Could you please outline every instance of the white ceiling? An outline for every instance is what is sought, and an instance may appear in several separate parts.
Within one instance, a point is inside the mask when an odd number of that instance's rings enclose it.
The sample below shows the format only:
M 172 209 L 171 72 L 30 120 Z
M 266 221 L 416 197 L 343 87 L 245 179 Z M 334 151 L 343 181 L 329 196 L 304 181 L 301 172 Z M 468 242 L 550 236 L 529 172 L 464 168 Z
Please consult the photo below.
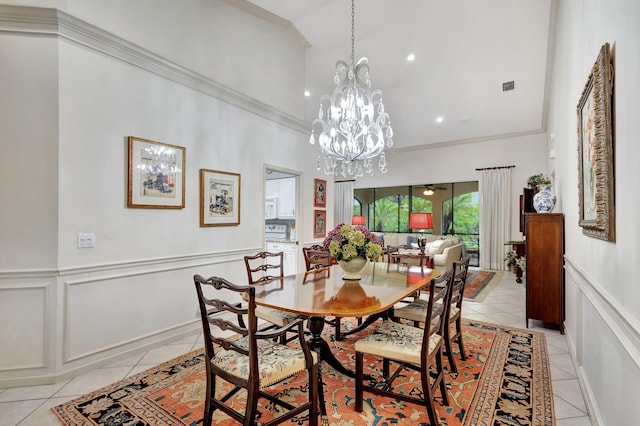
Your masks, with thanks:
M 381 89 L 394 131 L 394 150 L 419 146 L 507 136 L 537 132 L 542 130 L 551 10 L 551 0 L 357 0 L 355 7 L 355 58 L 368 57 L 373 88 Z M 347 0 L 249 0 L 254 4 L 290 22 L 310 45 L 306 58 L 306 85 L 311 94 L 306 100 L 305 119 L 310 123 L 317 115 L 320 95 L 332 93 L 336 60 L 349 62 L 351 49 L 351 2 Z M 502 82 L 515 81 L 515 91 L 502 92 Z M 410 52 L 417 56 L 411 64 L 405 59 Z M 445 120 L 439 124 L 434 119 L 441 114 Z

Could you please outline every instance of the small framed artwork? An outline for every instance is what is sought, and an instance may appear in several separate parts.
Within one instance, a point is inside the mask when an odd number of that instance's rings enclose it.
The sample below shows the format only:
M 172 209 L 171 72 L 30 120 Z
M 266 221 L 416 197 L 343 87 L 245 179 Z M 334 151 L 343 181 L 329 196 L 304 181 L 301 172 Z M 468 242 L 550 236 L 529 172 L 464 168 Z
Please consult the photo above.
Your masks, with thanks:
M 314 181 L 314 207 L 326 207 L 326 180 L 316 179 Z
M 314 210 L 314 227 L 313 238 L 322 238 L 326 236 L 326 210 Z
M 186 148 L 182 147 L 135 137 L 128 136 L 128 188 L 127 207 L 134 208 L 155 208 L 180 209 L 185 207 L 185 158 Z
M 240 174 L 206 169 L 200 169 L 200 227 L 219 226 L 236 226 L 240 224 Z
M 609 43 L 602 46 L 577 106 L 578 141 L 579 224 L 585 235 L 609 241 L 615 241 L 614 167 L 613 158 L 612 113 L 613 67 L 611 61 Z

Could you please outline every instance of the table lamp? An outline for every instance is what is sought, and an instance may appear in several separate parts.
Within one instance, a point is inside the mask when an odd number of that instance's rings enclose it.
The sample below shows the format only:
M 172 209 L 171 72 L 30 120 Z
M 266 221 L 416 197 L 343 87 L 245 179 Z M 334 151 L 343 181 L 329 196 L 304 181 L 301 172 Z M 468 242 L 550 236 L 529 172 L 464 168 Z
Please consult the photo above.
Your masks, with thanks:
M 352 219 L 352 225 L 366 225 L 366 220 L 365 216 L 353 216 Z
M 433 229 L 433 221 L 431 213 L 411 213 L 409 221 L 409 228 L 412 230 L 420 230 L 420 236 L 418 239 L 418 243 L 420 250 L 421 254 L 424 254 L 426 244 L 426 240 L 424 236 L 424 229 Z

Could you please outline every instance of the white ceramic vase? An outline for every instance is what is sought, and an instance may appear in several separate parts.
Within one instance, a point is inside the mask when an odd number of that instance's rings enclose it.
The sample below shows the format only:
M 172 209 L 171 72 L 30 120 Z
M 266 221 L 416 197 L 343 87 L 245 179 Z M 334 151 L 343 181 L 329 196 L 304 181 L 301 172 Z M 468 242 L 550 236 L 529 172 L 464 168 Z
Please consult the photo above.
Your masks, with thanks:
M 556 197 L 551 190 L 551 185 L 538 185 L 539 192 L 534 195 L 533 200 L 533 205 L 536 212 L 541 213 L 551 213 L 556 203 Z
M 341 260 L 337 262 L 343 271 L 343 280 L 360 280 L 361 278 L 360 273 L 367 263 L 367 258 L 357 257 L 349 261 Z

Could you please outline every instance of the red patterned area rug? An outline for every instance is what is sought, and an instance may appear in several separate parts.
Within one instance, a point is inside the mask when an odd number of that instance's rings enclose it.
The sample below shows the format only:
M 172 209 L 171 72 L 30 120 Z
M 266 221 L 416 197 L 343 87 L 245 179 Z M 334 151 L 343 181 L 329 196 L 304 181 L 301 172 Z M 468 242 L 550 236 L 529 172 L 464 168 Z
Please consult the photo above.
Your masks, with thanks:
M 464 297 L 477 302 L 482 302 L 492 288 L 496 286 L 502 277 L 502 272 L 479 270 L 469 270 L 464 292 Z
M 462 362 L 456 352 L 459 374 L 447 372 L 446 379 L 450 406 L 442 406 L 439 395 L 435 406 L 442 425 L 555 425 L 550 372 L 545 336 L 539 332 L 465 320 L 463 331 L 468 359 Z M 196 351 L 177 358 L 151 369 L 51 409 L 64 425 L 195 425 L 200 423 L 203 411 L 205 377 L 202 351 Z M 354 381 L 322 363 L 322 371 L 329 424 L 333 426 L 414 424 L 427 426 L 428 418 L 424 407 L 365 393 L 364 412 L 354 412 Z M 304 373 L 269 389 L 289 401 L 304 400 L 308 383 Z M 330 342 L 333 351 L 343 364 L 354 369 L 353 342 L 371 331 L 366 331 L 349 336 L 343 342 Z M 403 392 L 420 393 L 418 374 L 407 372 L 401 387 Z M 276 408 L 270 403 L 260 400 L 258 424 L 279 415 Z M 237 424 L 218 410 L 214 414 L 214 425 L 232 425 Z M 244 407 L 244 398 L 241 391 L 232 398 L 231 404 L 238 408 Z M 301 417 L 290 424 L 306 424 L 309 418 Z M 365 358 L 365 366 L 372 366 L 373 360 Z

